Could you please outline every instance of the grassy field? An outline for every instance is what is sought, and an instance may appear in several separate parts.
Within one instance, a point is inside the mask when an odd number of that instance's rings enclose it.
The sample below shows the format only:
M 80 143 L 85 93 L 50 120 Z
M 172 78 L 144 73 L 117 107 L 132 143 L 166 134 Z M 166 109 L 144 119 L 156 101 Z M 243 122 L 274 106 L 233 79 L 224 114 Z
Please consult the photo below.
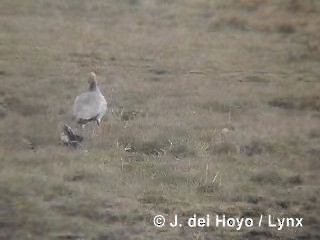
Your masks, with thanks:
M 26 240 L 63 239 L 81 240 L 140 239 L 320 239 L 320 173 L 320 1 L 304 0 L 220 0 L 107 0 L 67 0 L 0 0 L 0 239 Z M 86 131 L 83 148 L 76 150 L 63 146 L 59 139 L 62 124 L 66 123 L 76 127 L 72 117 L 72 108 L 75 97 L 87 87 L 88 72 L 96 70 L 101 88 L 109 103 L 110 110 L 100 129 L 90 125 Z M 267 226 L 266 219 L 261 226 L 243 227 L 240 231 L 227 227 L 191 228 L 187 226 L 172 228 L 167 225 L 177 213 L 182 223 L 195 214 L 200 216 L 224 214 L 228 217 L 251 217 L 256 223 L 260 216 L 289 217 L 303 218 L 303 227 L 278 230 Z M 153 225 L 153 217 L 162 213 L 167 219 L 166 227 L 158 228 Z

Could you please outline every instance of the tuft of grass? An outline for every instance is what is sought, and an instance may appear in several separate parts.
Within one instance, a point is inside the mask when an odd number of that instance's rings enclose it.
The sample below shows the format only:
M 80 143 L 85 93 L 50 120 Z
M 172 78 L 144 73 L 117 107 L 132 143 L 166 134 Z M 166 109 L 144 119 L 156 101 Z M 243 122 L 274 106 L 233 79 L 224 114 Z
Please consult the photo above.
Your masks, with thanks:
M 268 102 L 270 106 L 275 107 L 286 109 L 306 110 L 320 111 L 320 96 L 316 95 L 312 95 L 314 96 L 310 96 L 296 97 L 292 96 L 281 98 L 275 98 L 275 99 Z
M 202 194 L 219 194 L 220 187 L 216 184 L 203 184 L 205 185 L 201 185 L 197 187 L 197 191 Z
M 188 145 L 184 143 L 177 143 L 179 144 L 174 144 L 174 145 L 170 147 L 169 153 L 170 153 L 178 157 L 193 157 L 197 154 L 196 153 L 195 149 L 193 149 Z
M 287 177 L 286 182 L 287 183 L 291 184 L 298 185 L 303 183 L 303 178 L 299 175 L 295 175 Z
M 11 111 L 15 111 L 24 116 L 30 116 L 39 114 L 45 112 L 47 107 L 42 103 L 37 101 L 26 99 L 21 99 L 18 97 L 6 97 L 3 104 Z
M 164 153 L 166 151 L 164 150 L 168 145 L 169 144 L 162 141 L 152 140 L 154 141 L 147 141 L 142 143 L 136 147 L 137 151 L 144 154 L 149 155 L 159 155 Z
M 241 104 L 237 103 L 233 104 L 229 104 L 223 103 L 219 101 L 211 101 L 203 103 L 199 106 L 204 109 L 211 112 L 226 113 L 227 113 L 236 109 L 240 109 L 242 108 Z
M 284 178 L 279 172 L 272 170 L 264 170 L 266 171 L 261 171 L 256 173 L 252 176 L 251 176 L 250 180 L 256 183 L 269 184 L 282 184 Z
M 290 34 L 295 33 L 296 31 L 296 29 L 294 25 L 287 23 L 282 23 L 284 24 L 279 24 L 281 25 L 277 26 L 277 30 L 279 33 Z
M 288 173 L 284 171 L 280 172 L 281 171 L 265 169 L 257 172 L 253 174 L 250 178 L 251 181 L 255 183 L 267 184 L 274 185 L 278 185 L 287 184 L 298 185 L 303 183 L 303 179 L 300 175 L 292 174 Z
M 238 146 L 231 142 L 221 142 L 223 143 L 216 144 L 212 146 L 210 146 L 208 150 L 211 154 L 215 155 L 216 154 L 227 154 L 238 153 Z
M 164 204 L 168 202 L 168 200 L 164 197 L 162 192 L 152 191 L 144 194 L 143 195 L 140 200 L 142 203 L 149 204 Z
M 248 156 L 252 156 L 256 154 L 261 154 L 264 150 L 264 143 L 258 140 L 253 140 L 250 145 L 241 146 L 240 149 L 241 153 L 242 153 Z

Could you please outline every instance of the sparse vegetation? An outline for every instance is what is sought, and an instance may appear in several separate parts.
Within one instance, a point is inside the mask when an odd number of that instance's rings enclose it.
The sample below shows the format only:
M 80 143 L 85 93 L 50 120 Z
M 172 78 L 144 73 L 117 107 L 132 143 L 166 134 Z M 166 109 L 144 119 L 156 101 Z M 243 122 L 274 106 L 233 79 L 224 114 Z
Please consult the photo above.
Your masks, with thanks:
M 162 1 L 148 0 L 102 1 L 1 0 L 0 5 L 0 198 L 0 239 L 24 240 L 63 239 L 93 240 L 130 239 L 319 239 L 320 208 L 319 159 L 320 89 L 319 82 L 320 40 L 320 1 L 304 0 L 234 0 L 216 1 L 168 0 Z M 67 148 L 58 141 L 64 122 L 78 130 L 71 115 L 74 98 L 87 87 L 86 76 L 92 70 L 96 71 L 101 88 L 109 103 L 110 111 L 99 129 L 92 125 L 85 130 L 84 141 L 80 149 Z M 168 217 L 178 214 L 183 221 L 194 215 L 221 214 L 228 216 L 251 216 L 256 222 L 261 214 L 288 217 L 303 217 L 304 228 L 278 230 L 266 227 L 242 228 L 239 232 L 229 228 L 174 228 L 153 226 L 153 216 L 163 214 Z
M 296 97 L 278 98 L 273 100 L 269 102 L 269 105 L 274 107 L 278 107 L 286 109 L 290 109 L 305 110 L 305 109 L 309 110 L 320 111 L 320 95 L 315 95 L 313 96 Z

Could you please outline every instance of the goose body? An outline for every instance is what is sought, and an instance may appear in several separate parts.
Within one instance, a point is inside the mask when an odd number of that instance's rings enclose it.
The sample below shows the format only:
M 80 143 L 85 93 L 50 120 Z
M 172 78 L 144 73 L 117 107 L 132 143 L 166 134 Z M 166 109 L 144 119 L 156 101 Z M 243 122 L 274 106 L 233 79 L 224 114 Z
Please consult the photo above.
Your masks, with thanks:
M 105 98 L 101 93 L 99 87 L 98 87 L 95 73 L 91 72 L 89 75 L 89 89 L 85 92 L 81 93 L 80 95 L 76 97 L 73 111 L 77 121 L 80 125 L 84 125 L 89 122 L 94 121 L 99 125 L 102 117 L 106 114 L 107 110 L 107 102 Z

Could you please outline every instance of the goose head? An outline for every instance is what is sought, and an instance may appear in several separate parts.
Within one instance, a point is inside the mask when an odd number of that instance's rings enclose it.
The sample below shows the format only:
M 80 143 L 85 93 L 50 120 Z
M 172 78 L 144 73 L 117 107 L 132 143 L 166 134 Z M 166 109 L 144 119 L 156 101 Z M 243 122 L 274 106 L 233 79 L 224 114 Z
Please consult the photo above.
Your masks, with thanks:
M 94 72 L 90 72 L 89 75 L 88 84 L 89 82 L 89 90 L 96 90 L 97 86 L 96 74 Z

